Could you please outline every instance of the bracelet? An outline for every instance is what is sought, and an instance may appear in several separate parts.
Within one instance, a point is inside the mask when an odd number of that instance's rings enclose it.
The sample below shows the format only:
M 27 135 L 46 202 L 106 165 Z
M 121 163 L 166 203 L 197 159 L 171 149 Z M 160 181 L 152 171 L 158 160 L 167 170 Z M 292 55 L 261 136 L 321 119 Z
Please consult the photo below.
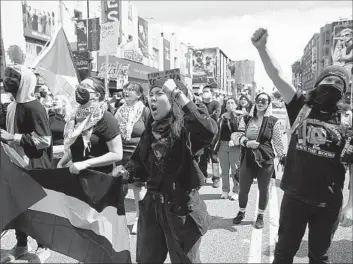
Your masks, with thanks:
M 247 144 L 249 140 L 247 139 L 243 141 L 243 146 L 246 147 L 247 147 Z

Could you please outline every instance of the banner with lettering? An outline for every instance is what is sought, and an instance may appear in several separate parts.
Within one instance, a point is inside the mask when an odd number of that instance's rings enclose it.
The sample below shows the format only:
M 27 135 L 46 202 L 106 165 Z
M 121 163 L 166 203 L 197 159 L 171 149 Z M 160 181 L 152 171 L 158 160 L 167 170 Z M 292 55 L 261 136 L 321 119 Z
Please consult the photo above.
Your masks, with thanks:
M 93 19 L 89 19 L 88 24 L 88 50 L 91 51 L 97 51 L 99 50 L 100 38 L 100 25 L 99 18 L 91 18 Z
M 102 16 L 102 20 L 104 23 L 107 22 L 115 22 L 120 20 L 119 18 L 120 13 L 121 1 L 117 0 L 107 0 L 109 1 L 104 0 L 102 1 L 101 2 Z
M 178 68 L 176 69 L 169 70 L 158 72 L 156 72 L 148 74 L 148 80 L 151 86 L 155 84 L 157 80 L 164 80 L 171 79 L 181 81 L 180 69 Z
M 104 78 L 107 70 L 109 79 L 119 79 L 119 80 L 123 79 L 127 79 L 129 67 L 131 65 L 127 64 L 110 63 L 109 62 L 108 67 L 106 63 L 103 63 L 101 66 L 99 73 L 97 77 L 100 78 Z
M 139 41 L 138 42 L 138 46 L 142 52 L 142 53 L 145 58 L 149 58 L 148 45 L 148 22 L 142 18 L 140 17 L 138 17 L 138 37 Z
M 76 26 L 77 38 L 77 50 L 80 52 L 87 51 L 87 45 L 88 47 L 87 38 L 87 20 L 77 20 Z
M 120 26 L 119 22 L 108 22 L 101 25 L 100 48 L 100 52 L 99 52 L 101 56 L 111 55 L 115 55 L 117 53 L 117 49 L 119 45 L 118 41 L 119 31 L 119 26 Z

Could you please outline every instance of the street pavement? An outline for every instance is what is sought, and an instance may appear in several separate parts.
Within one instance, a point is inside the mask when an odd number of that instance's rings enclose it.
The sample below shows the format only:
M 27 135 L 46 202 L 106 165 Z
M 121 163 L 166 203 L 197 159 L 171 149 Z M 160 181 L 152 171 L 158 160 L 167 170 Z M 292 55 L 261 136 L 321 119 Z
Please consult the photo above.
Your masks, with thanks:
M 278 188 L 281 176 L 280 170 L 277 174 L 277 180 L 273 180 L 272 185 L 269 204 L 264 218 L 265 226 L 262 230 L 255 229 L 254 224 L 256 213 L 258 194 L 256 181 L 252 186 L 249 196 L 249 200 L 247 208 L 246 217 L 243 222 L 237 226 L 232 223 L 232 219 L 236 216 L 239 207 L 237 201 L 224 200 L 220 200 L 221 188 L 216 189 L 212 187 L 211 179 L 208 179 L 207 185 L 201 188 L 200 192 L 203 200 L 206 202 L 209 212 L 212 217 L 212 223 L 210 229 L 203 238 L 200 250 L 202 263 L 271 263 L 273 259 L 273 251 L 277 232 L 280 203 L 282 199 L 283 192 Z M 332 263 L 353 263 L 352 236 L 352 227 L 348 228 L 339 227 L 334 237 L 329 253 Z M 129 190 L 126 200 L 126 212 L 128 227 L 131 230 L 135 217 L 135 209 L 132 190 Z M 308 263 L 308 237 L 306 233 L 294 260 L 294 263 Z M 46 263 L 77 263 L 78 261 L 67 257 L 53 251 Z M 1 241 L 2 254 L 15 245 L 15 239 L 14 232 L 10 231 Z M 16 261 L 16 263 L 36 263 L 35 258 L 33 254 L 28 254 L 21 259 Z M 131 235 L 130 239 L 132 259 L 135 263 L 135 253 L 136 235 Z M 348 198 L 347 183 L 348 185 L 348 173 L 344 193 L 345 203 Z M 32 248 L 36 248 L 36 243 L 30 238 L 30 243 Z M 170 262 L 168 257 L 166 263 Z

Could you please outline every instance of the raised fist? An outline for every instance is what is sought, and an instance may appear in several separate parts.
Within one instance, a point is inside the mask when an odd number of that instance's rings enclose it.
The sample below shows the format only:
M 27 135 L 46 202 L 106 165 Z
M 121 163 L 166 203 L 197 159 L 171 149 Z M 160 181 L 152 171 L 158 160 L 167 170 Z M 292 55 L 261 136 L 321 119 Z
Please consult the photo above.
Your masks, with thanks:
M 260 28 L 256 30 L 251 39 L 254 46 L 259 49 L 259 48 L 263 48 L 266 47 L 267 40 L 268 36 L 268 34 L 267 30 L 263 28 Z

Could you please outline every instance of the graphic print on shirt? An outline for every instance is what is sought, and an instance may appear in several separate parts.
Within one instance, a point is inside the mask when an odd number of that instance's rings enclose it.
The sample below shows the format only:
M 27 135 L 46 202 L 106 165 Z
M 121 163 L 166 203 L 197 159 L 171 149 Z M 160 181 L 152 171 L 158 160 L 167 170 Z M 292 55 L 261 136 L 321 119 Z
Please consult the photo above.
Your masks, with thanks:
M 309 119 L 304 120 L 302 124 L 296 131 L 297 138 L 296 149 L 298 150 L 307 152 L 311 154 L 331 159 L 335 158 L 336 154 L 341 148 L 343 140 L 341 133 L 339 131 L 340 125 L 330 123 L 308 118 Z

